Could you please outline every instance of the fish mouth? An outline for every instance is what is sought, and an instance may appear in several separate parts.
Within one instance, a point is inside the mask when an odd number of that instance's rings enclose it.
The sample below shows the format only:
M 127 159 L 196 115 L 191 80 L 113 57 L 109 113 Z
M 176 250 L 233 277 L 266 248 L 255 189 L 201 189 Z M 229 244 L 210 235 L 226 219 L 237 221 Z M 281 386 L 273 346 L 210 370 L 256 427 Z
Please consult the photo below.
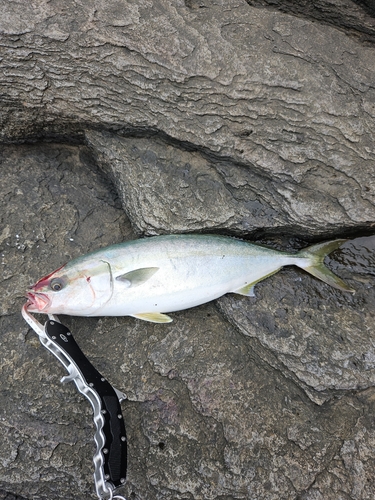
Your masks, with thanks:
M 51 305 L 51 301 L 48 296 L 42 293 L 37 292 L 33 293 L 31 292 L 27 292 L 26 296 L 27 300 L 27 310 L 30 312 L 44 312 L 47 307 Z

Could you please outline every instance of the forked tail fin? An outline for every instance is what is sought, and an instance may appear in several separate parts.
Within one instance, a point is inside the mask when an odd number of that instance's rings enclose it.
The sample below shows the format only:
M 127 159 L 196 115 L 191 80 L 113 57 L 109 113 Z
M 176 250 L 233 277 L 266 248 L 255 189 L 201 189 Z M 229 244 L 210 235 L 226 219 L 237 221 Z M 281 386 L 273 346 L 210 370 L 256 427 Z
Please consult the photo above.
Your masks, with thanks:
M 355 290 L 351 289 L 347 284 L 327 268 L 324 263 L 324 258 L 343 244 L 347 240 L 343 239 L 338 239 L 328 242 L 315 244 L 300 251 L 299 253 L 295 256 L 305 260 L 299 263 L 297 258 L 295 264 L 326 283 L 338 289 L 355 293 Z

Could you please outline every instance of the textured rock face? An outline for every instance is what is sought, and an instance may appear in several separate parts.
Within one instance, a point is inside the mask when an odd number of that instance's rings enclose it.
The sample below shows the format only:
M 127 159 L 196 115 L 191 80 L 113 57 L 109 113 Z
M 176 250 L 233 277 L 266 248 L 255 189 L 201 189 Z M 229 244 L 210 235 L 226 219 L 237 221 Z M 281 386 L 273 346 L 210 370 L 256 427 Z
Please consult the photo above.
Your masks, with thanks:
M 212 304 L 175 314 L 172 325 L 151 325 L 128 318 L 64 318 L 89 358 L 117 386 L 129 395 L 123 406 L 129 439 L 130 469 L 125 495 L 141 498 L 297 498 L 336 498 L 340 490 L 359 493 L 348 498 L 370 498 L 373 493 L 373 426 L 372 349 L 368 325 L 373 309 L 372 256 L 362 249 L 374 244 L 373 238 L 363 238 L 347 245 L 329 264 L 358 290 L 355 299 L 333 291 L 295 270 L 287 270 L 257 286 L 257 299 L 226 297 L 218 302 L 229 323 L 222 319 Z M 102 245 L 134 237 L 109 184 L 100 176 L 83 148 L 51 145 L 39 146 L 9 146 L 3 149 L 2 164 L 3 213 L 7 212 L 7 227 L 3 233 L 2 333 L 1 372 L 2 387 L 0 489 L 27 498 L 85 498 L 92 489 L 93 422 L 89 404 L 70 387 L 62 387 L 58 381 L 64 371 L 27 328 L 19 314 L 23 293 L 29 282 L 68 259 Z
M 0 500 L 95 499 L 93 479 L 94 425 L 90 406 L 72 386 L 58 383 L 65 371 L 41 345 L 19 315 L 27 285 L 74 257 L 115 242 L 162 233 L 205 231 L 241 236 L 282 249 L 298 249 L 314 241 L 336 237 L 355 236 L 326 260 L 328 266 L 356 290 L 356 295 L 337 291 L 292 267 L 256 285 L 256 298 L 226 296 L 214 303 L 174 314 L 171 325 L 152 325 L 130 318 L 62 318 L 95 366 L 129 396 L 123 407 L 129 441 L 129 475 L 122 492 L 127 499 L 200 500 L 220 499 L 371 500 L 375 497 L 374 377 L 375 245 L 374 161 L 375 89 L 374 19 L 369 1 L 271 2 L 265 1 L 207 1 L 83 2 L 77 0 L 31 3 L 0 1 L 1 72 L 0 125 L 1 144 L 0 223 L 1 269 L 0 342 Z M 38 144 L 9 144 L 31 141 Z
M 261 7 L 268 7 L 305 18 L 319 21 L 321 23 L 329 24 L 364 42 L 375 43 L 375 5 L 373 0 L 303 0 L 296 2 L 293 0 L 246 0 L 249 5 Z
M 239 235 L 258 234 L 292 235 L 302 237 L 332 237 L 350 230 L 369 227 L 368 221 L 375 221 L 375 205 L 363 196 L 359 186 L 372 186 L 375 181 L 375 170 L 368 171 L 354 167 L 350 177 L 336 169 L 318 165 L 310 172 L 303 172 L 304 168 L 294 167 L 293 177 L 279 179 L 272 174 L 241 166 L 230 160 L 214 159 L 198 152 L 189 152 L 154 138 L 124 138 L 107 133 L 86 131 L 86 140 L 98 162 L 106 172 L 110 174 L 121 194 L 124 206 L 137 232 L 141 234 L 158 234 L 173 231 L 219 230 Z
M 259 285 L 256 299 L 247 300 L 226 296 L 219 300 L 220 310 L 245 334 L 256 338 L 267 351 L 273 353 L 279 361 L 275 364 L 287 377 L 293 372 L 302 388 L 307 383 L 306 391 L 312 399 L 318 402 L 320 398 L 329 397 L 331 389 L 342 390 L 365 388 L 375 385 L 375 355 L 372 334 L 375 306 L 374 277 L 370 269 L 374 269 L 375 237 L 360 238 L 344 245 L 332 262 L 334 269 L 351 283 L 356 290 L 355 295 L 339 293 L 314 279 L 292 270 L 285 270 L 273 278 L 271 282 L 265 282 Z M 321 393 L 309 392 L 312 388 Z M 357 260 L 356 266 L 349 264 Z
M 166 0 L 127 3 L 98 2 L 95 7 L 88 3 L 72 1 L 42 4 L 36 10 L 30 5 L 5 3 L 0 29 L 4 33 L 1 66 L 6 97 L 2 119 L 2 137 L 6 139 L 32 137 L 59 132 L 73 133 L 84 123 L 122 130 L 160 131 L 173 138 L 242 162 L 280 178 L 289 177 L 298 181 L 322 164 L 350 176 L 353 166 L 359 164 L 364 171 L 371 171 L 374 159 L 374 102 L 375 58 L 373 48 L 363 46 L 340 31 L 298 18 L 250 7 L 242 0 L 210 2 L 208 6 L 192 2 L 171 4 Z M 374 193 L 360 186 L 364 200 Z
M 93 246 L 105 245 L 132 234 L 120 206 L 108 184 L 88 161 L 82 149 L 65 146 L 45 145 L 46 146 L 4 147 L 1 152 L 1 213 L 5 222 L 1 235 L 2 278 L 1 285 L 1 364 L 0 368 L 1 388 L 1 416 L 0 491 L 9 492 L 28 499 L 75 498 L 85 498 L 85 491 L 92 491 L 91 463 L 93 448 L 93 423 L 90 409 L 72 387 L 68 391 L 57 382 L 64 371 L 41 346 L 36 336 L 27 329 L 19 313 L 25 292 L 30 283 L 47 270 L 60 266 L 63 262 Z

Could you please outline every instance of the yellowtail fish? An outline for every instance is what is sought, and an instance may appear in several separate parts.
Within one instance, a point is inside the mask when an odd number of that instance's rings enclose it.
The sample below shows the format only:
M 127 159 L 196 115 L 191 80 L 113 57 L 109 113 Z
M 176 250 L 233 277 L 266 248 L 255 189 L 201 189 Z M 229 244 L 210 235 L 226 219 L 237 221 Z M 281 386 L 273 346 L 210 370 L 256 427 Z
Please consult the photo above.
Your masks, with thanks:
M 254 285 L 287 265 L 296 265 L 328 284 L 343 291 L 353 292 L 343 281 L 329 270 L 323 263 L 324 258 L 347 240 L 337 240 L 313 245 L 294 254 L 275 250 L 234 238 L 215 235 L 170 235 L 146 238 L 113 245 L 74 259 L 35 283 L 27 294 L 29 312 L 83 316 L 130 316 L 151 322 L 164 323 L 172 321 L 165 313 L 191 308 L 218 298 L 229 292 L 254 297 Z

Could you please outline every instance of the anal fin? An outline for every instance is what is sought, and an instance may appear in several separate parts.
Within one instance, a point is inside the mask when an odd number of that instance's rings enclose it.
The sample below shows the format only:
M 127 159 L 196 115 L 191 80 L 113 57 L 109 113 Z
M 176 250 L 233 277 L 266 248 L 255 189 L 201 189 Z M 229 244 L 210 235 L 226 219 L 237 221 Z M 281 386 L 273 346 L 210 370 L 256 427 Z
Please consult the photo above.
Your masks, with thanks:
M 277 273 L 280 269 L 281 268 L 276 268 L 278 269 L 274 270 L 258 279 L 258 280 L 252 282 L 238 289 L 233 291 L 232 293 L 238 294 L 251 297 L 255 297 L 255 295 L 254 288 L 257 283 Z
M 133 314 L 130 316 L 146 321 L 156 323 L 169 323 L 173 321 L 171 317 L 167 315 L 162 313 L 153 312 L 151 313 L 145 313 Z
M 255 297 L 254 289 L 255 283 L 251 283 L 247 285 L 246 285 L 243 287 L 234 291 L 233 293 L 237 294 L 251 297 Z

